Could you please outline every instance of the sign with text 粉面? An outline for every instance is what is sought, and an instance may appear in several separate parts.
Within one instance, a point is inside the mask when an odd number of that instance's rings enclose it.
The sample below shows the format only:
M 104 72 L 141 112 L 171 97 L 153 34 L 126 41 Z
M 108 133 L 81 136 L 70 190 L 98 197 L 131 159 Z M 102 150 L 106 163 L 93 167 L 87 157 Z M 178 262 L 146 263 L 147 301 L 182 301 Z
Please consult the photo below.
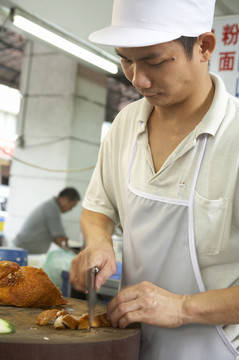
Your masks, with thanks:
M 213 30 L 216 36 L 217 41 L 216 46 L 214 53 L 210 62 L 210 72 L 217 74 L 224 80 L 225 85 L 228 92 L 235 96 L 239 98 L 239 14 L 237 15 L 221 17 L 215 17 L 213 26 Z

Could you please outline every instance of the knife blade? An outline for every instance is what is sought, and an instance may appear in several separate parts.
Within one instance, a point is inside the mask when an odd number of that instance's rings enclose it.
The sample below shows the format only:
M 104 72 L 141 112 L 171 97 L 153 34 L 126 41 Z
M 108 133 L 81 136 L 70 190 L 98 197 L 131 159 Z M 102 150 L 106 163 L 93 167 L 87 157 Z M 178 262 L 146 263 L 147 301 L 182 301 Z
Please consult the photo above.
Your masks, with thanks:
M 96 275 L 99 271 L 100 270 L 96 267 L 94 267 L 88 270 L 87 278 L 88 277 L 87 281 L 88 285 L 88 308 L 89 320 L 90 328 L 92 327 L 94 315 L 94 309 L 96 302 L 95 280 Z

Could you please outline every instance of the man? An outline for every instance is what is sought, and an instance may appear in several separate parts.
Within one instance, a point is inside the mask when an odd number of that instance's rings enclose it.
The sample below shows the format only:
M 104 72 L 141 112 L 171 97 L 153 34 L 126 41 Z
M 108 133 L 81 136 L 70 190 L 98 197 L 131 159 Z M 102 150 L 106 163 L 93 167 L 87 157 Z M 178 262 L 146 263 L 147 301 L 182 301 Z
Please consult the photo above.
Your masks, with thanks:
M 208 73 L 208 64 L 215 46 L 215 36 L 211 31 L 214 9 L 214 0 L 176 0 L 160 1 L 116 0 L 114 4 L 112 25 L 91 35 L 90 40 L 116 47 L 125 75 L 145 98 L 126 107 L 119 113 L 101 147 L 98 162 L 84 200 L 81 218 L 81 227 L 86 243 L 85 249 L 73 260 L 70 280 L 77 289 L 86 289 L 85 274 L 88 268 L 97 266 L 100 270 L 96 278 L 97 290 L 115 270 L 115 260 L 111 237 L 115 224 L 121 223 L 123 230 L 123 263 L 121 291 L 108 305 L 108 316 L 114 326 L 123 328 L 134 322 L 142 322 L 140 360 L 230 360 L 238 358 L 239 334 L 239 220 L 238 212 L 239 200 L 238 184 L 239 132 L 239 101 L 227 93 L 221 78 Z
M 67 187 L 60 192 L 57 197 L 52 198 L 38 206 L 29 216 L 26 220 L 21 230 L 14 240 L 14 244 L 19 247 L 26 249 L 29 254 L 39 254 L 46 253 L 52 242 L 54 242 L 59 246 L 67 246 L 67 242 L 68 240 L 63 227 L 61 219 L 61 214 L 69 211 L 76 206 L 80 199 L 80 196 L 77 190 L 71 187 Z

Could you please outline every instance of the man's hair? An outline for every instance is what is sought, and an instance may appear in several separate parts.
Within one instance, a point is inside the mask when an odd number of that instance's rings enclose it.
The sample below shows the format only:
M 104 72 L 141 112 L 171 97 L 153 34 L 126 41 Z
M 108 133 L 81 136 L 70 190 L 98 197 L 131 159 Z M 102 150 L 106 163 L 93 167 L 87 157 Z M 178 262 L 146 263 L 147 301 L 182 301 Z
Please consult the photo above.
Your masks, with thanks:
M 193 37 L 181 36 L 181 37 L 175 40 L 176 41 L 180 42 L 183 47 L 185 51 L 185 53 L 189 60 L 191 60 L 192 59 L 193 51 L 194 46 L 198 38 L 197 37 Z
M 81 198 L 79 193 L 75 188 L 71 187 L 68 187 L 64 189 L 58 194 L 58 197 L 67 197 L 70 201 L 74 201 L 76 200 L 80 201 Z

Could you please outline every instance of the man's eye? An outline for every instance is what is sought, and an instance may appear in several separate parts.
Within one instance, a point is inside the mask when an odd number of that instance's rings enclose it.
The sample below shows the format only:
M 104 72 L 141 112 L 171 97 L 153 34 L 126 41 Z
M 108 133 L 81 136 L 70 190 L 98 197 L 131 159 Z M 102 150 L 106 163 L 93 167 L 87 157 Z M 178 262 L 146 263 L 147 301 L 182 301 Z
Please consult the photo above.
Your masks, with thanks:
M 121 62 L 125 64 L 131 64 L 132 62 L 132 61 L 127 59 L 121 58 Z
M 158 67 L 162 66 L 165 62 L 167 60 L 162 60 L 164 61 L 161 61 L 157 63 L 151 63 L 149 64 L 153 67 Z

